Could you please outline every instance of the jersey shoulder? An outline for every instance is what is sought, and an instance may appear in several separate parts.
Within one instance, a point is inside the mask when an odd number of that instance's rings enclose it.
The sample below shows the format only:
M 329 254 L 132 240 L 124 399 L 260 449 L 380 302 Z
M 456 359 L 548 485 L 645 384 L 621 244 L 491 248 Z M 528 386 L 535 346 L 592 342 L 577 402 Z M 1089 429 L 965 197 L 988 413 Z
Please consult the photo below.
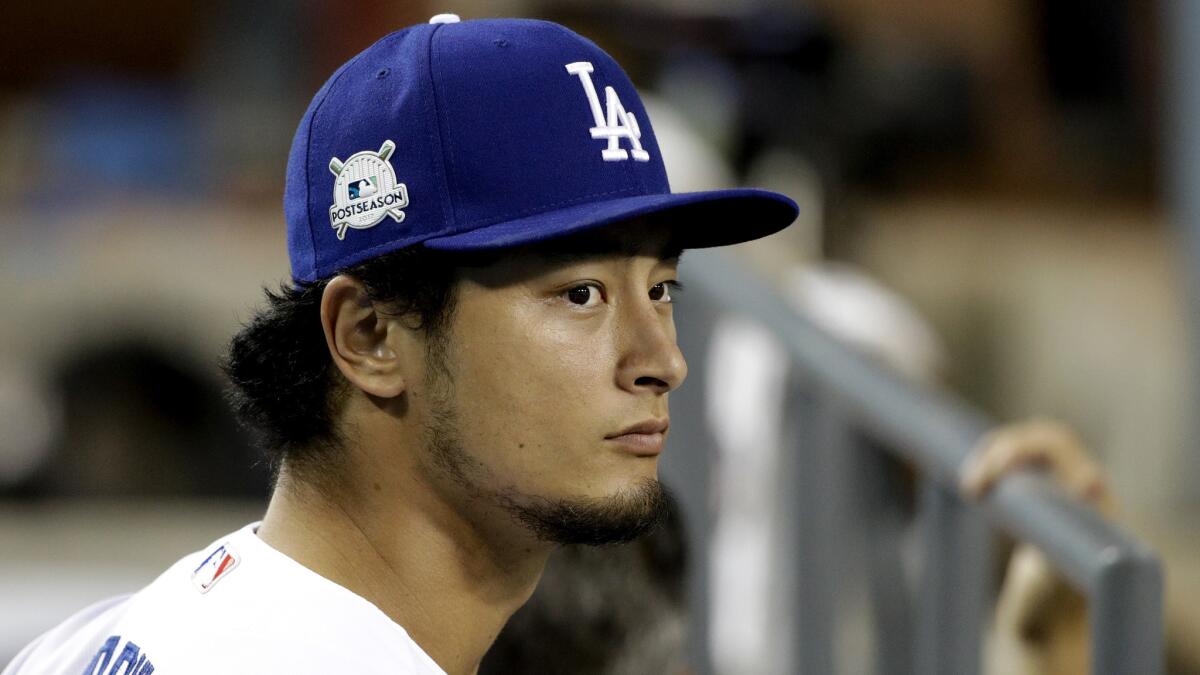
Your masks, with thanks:
M 338 672 L 445 675 L 435 662 L 396 624 L 368 601 L 320 576 L 267 545 L 255 535 L 256 522 L 180 560 L 139 593 L 91 606 L 29 645 L 1 675 L 44 673 L 150 675 L 220 672 L 233 673 L 281 673 Z

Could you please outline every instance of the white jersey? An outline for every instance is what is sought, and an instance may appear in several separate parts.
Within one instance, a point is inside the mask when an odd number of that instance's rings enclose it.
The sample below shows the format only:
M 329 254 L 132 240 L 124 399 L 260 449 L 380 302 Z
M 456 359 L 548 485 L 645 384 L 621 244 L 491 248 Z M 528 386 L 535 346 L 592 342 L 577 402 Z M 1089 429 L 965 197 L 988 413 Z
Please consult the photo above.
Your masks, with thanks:
M 367 600 L 313 572 L 265 543 L 255 534 L 257 522 L 213 543 L 209 548 L 182 558 L 142 591 L 91 605 L 28 645 L 0 675 L 121 675 L 239 673 L 245 674 L 350 672 L 366 674 L 445 675 L 444 671 L 401 628 Z

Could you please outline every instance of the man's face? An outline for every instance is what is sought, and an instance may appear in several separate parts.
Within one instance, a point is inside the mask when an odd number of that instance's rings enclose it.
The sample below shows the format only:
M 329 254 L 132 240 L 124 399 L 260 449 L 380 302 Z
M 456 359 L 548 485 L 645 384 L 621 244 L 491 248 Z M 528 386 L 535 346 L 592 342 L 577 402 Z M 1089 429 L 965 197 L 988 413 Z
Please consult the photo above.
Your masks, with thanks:
M 628 225 L 572 238 L 550 246 L 520 249 L 485 267 L 466 269 L 459 285 L 454 314 L 440 345 L 432 349 L 426 381 L 430 416 L 428 441 L 433 478 L 466 498 L 498 506 L 525 523 L 538 537 L 563 543 L 600 543 L 631 538 L 661 518 L 663 500 L 657 478 L 658 457 L 667 436 L 668 394 L 686 378 L 686 363 L 677 346 L 670 298 L 677 272 L 678 253 L 666 250 L 665 233 L 648 227 Z

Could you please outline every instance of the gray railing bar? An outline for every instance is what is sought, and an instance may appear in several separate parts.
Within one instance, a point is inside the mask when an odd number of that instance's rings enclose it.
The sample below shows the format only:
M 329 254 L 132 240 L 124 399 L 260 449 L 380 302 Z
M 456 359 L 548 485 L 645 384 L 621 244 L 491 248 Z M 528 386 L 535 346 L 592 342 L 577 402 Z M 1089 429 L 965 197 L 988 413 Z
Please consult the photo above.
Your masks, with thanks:
M 993 426 L 985 416 L 951 395 L 903 379 L 830 337 L 797 314 L 773 289 L 721 252 L 703 250 L 690 252 L 684 268 L 686 283 L 775 332 L 801 368 L 856 409 L 858 421 L 943 485 L 954 486 L 961 464 L 986 430 Z M 1124 651 L 1111 668 L 1099 659 L 1092 664 L 1094 672 L 1145 675 L 1162 671 L 1162 586 L 1160 565 L 1155 555 L 1135 539 L 1065 495 L 1056 486 L 1038 478 L 1015 475 L 1003 481 L 983 502 L 987 515 L 1009 533 L 1041 549 L 1062 573 L 1093 600 L 1093 648 L 1096 654 Z M 1100 619 L 1099 612 L 1104 608 L 1120 608 Z M 1101 645 L 1101 639 L 1117 639 L 1116 645 Z M 1150 593 L 1151 597 L 1129 597 L 1134 592 Z M 704 274 L 686 274 L 689 269 L 704 269 Z

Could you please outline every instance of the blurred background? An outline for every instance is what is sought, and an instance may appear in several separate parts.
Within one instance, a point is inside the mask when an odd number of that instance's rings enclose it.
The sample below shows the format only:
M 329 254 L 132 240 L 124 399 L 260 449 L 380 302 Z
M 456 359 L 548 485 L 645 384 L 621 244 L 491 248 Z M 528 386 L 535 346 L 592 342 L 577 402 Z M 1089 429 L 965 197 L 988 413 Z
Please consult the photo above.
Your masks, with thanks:
M 1157 548 L 1167 562 L 1170 623 L 1200 637 L 1200 456 L 1196 434 L 1200 353 L 1200 126 L 1200 5 L 1182 0 L 780 0 L 773 2 L 532 0 L 416 2 L 277 0 L 250 3 L 124 0 L 7 6 L 0 36 L 0 317 L 0 664 L 31 638 L 91 601 L 138 588 L 180 556 L 261 515 L 268 473 L 225 405 L 217 362 L 226 342 L 269 286 L 288 277 L 280 200 L 291 134 L 313 93 L 341 62 L 392 30 L 446 11 L 469 17 L 528 16 L 556 20 L 595 40 L 622 63 L 646 97 L 675 190 L 751 184 L 784 191 L 802 203 L 801 221 L 785 233 L 735 251 L 815 317 L 911 376 L 941 383 L 1000 420 L 1049 415 L 1075 426 L 1111 474 L 1124 525 Z

